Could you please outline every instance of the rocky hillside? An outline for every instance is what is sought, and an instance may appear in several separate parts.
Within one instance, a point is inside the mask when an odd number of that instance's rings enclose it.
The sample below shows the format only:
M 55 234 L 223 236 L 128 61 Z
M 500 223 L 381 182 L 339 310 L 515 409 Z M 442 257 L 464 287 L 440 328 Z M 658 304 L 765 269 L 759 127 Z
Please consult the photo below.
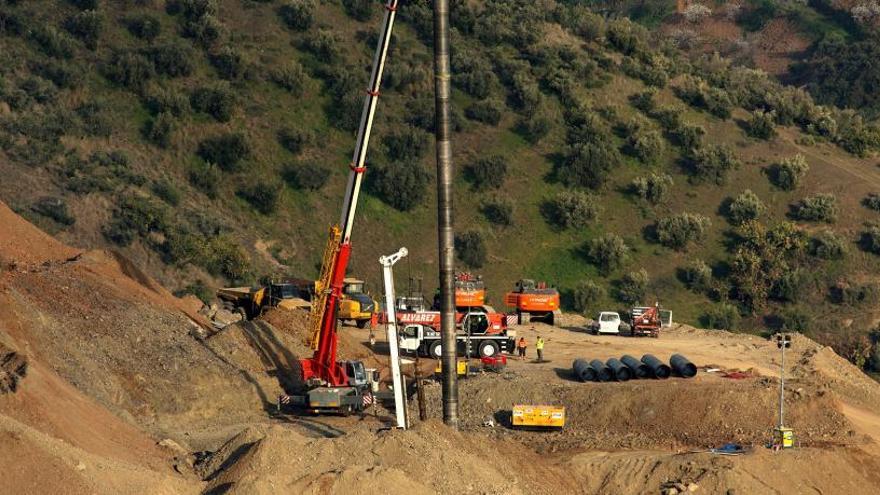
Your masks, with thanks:
M 876 227 L 880 173 L 872 156 L 880 145 L 878 130 L 864 115 L 815 102 L 841 104 L 815 85 L 816 95 L 780 84 L 774 77 L 702 50 L 684 51 L 663 27 L 677 21 L 674 12 L 657 22 L 629 11 L 601 11 L 565 2 L 453 1 L 453 37 L 457 245 L 461 264 L 485 275 L 495 305 L 518 277 L 544 279 L 562 288 L 568 309 L 587 312 L 659 300 L 680 321 L 758 331 L 768 327 L 806 331 L 863 365 L 872 353 L 873 307 L 880 296 L 877 274 L 880 230 Z M 3 1 L 0 8 L 0 200 L 67 243 L 85 248 L 117 248 L 170 288 L 210 296 L 210 288 L 232 281 L 250 282 L 270 273 L 314 277 L 328 226 L 336 220 L 381 9 L 376 1 L 134 0 L 126 1 Z M 435 251 L 432 145 L 431 12 L 427 1 L 403 4 L 387 71 L 354 239 L 353 273 L 378 283 L 378 257 L 406 245 L 412 253 L 397 275 L 423 277 L 428 291 L 433 286 Z

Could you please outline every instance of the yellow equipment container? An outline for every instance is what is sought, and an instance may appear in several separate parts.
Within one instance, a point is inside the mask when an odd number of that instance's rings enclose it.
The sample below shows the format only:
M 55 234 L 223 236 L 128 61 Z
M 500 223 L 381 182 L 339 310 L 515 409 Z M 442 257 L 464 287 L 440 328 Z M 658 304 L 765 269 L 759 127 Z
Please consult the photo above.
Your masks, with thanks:
M 514 405 L 512 411 L 512 425 L 515 427 L 531 427 L 562 428 L 565 424 L 565 410 L 564 406 L 541 405 Z
M 794 436 L 793 429 L 786 427 L 779 427 L 774 429 L 775 444 L 783 448 L 790 448 L 794 447 Z
M 470 361 L 462 359 L 457 361 L 457 376 L 467 376 L 468 372 L 469 362 Z M 435 373 L 439 374 L 442 373 L 442 362 L 438 360 L 435 369 Z

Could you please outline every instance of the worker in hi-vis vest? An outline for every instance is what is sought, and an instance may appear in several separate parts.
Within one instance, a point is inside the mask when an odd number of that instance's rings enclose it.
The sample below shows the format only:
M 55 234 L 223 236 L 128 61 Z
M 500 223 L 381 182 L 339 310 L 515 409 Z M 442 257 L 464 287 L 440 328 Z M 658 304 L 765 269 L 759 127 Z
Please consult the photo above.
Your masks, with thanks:
M 537 358 L 538 362 L 543 361 L 543 355 L 544 341 L 541 336 L 537 336 L 536 344 Z

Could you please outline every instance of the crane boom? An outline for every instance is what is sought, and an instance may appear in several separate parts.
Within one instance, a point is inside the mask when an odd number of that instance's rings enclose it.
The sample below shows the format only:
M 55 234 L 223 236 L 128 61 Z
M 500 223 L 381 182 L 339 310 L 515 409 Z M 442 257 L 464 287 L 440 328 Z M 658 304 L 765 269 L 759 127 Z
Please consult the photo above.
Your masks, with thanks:
M 306 383 L 317 382 L 322 385 L 334 387 L 347 384 L 348 380 L 344 366 L 336 361 L 337 352 L 336 313 L 351 252 L 351 244 L 350 239 L 359 195 L 365 170 L 366 157 L 374 118 L 378 102 L 380 87 L 398 4 L 398 0 L 387 0 L 385 7 L 386 11 L 373 62 L 369 85 L 365 99 L 349 174 L 339 226 L 340 238 L 339 244 L 330 260 L 330 282 L 320 317 L 321 324 L 317 334 L 317 346 L 311 359 L 301 360 L 303 379 Z

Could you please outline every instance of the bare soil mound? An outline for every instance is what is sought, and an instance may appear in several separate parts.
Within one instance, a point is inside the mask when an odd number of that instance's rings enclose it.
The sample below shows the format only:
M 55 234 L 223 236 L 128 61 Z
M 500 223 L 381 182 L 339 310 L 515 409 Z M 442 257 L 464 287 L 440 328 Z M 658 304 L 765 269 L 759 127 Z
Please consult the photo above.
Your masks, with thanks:
M 514 494 L 534 492 L 551 475 L 557 493 L 575 493 L 577 489 L 561 471 L 536 469 L 538 455 L 521 445 L 470 437 L 448 428 L 437 421 L 430 421 L 408 431 L 375 431 L 361 425 L 340 438 L 309 438 L 283 427 L 246 431 L 227 443 L 207 464 L 209 489 L 222 489 L 231 494 L 270 494 L 282 489 L 294 493 L 376 493 L 399 494 L 459 493 Z M 504 452 L 504 461 L 498 460 L 499 452 Z

